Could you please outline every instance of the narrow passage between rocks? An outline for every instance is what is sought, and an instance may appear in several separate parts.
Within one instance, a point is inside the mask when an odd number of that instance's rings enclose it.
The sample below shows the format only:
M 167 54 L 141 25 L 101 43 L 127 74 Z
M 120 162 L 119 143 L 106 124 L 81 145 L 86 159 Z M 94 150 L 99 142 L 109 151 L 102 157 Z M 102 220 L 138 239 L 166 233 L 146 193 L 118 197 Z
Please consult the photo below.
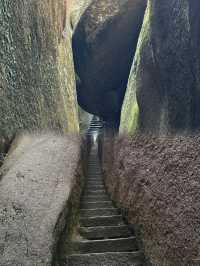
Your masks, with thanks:
M 132 266 L 139 266 L 144 265 L 143 255 L 138 249 L 136 237 L 125 223 L 122 216 L 117 208 L 115 208 L 112 202 L 107 194 L 102 176 L 102 171 L 98 154 L 98 145 L 94 142 L 91 149 L 88 162 L 88 174 L 85 189 L 81 200 L 80 219 L 80 239 L 73 242 L 72 245 L 72 254 L 68 255 L 66 259 L 66 265 L 73 266 L 92 266 L 96 265 L 113 266 L 121 265 Z M 91 138 L 100 130 L 101 126 L 98 121 L 93 121 L 88 133 Z

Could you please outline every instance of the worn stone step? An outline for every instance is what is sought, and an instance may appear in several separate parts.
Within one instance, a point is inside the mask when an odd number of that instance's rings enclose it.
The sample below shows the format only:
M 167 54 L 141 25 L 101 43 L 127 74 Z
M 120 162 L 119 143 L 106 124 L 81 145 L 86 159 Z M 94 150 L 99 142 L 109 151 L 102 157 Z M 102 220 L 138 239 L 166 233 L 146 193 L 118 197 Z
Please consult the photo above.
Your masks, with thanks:
M 92 197 L 93 196 L 89 197 L 91 196 L 86 196 L 82 197 L 82 201 L 80 202 L 100 202 L 104 201 L 102 202 L 109 201 L 111 200 L 109 198 L 106 194 L 104 195 L 100 197 L 101 196 L 98 196 L 94 197 L 96 196 Z
M 92 174 L 88 174 L 88 179 L 86 180 L 94 180 L 99 179 L 103 180 L 102 174 L 97 174 L 99 175 L 94 174 L 90 173 Z
M 99 177 L 95 176 L 97 177 L 91 176 L 89 177 L 88 178 L 86 181 L 102 181 L 105 180 L 101 177 L 103 176 L 97 176 Z
M 88 180 L 92 180 L 90 179 L 94 180 L 98 179 L 103 180 L 103 179 L 102 175 L 98 175 L 88 174 Z
M 104 183 L 103 180 L 98 180 L 100 181 L 90 181 L 86 182 L 86 185 L 89 186 L 99 186 L 99 185 L 104 187 Z
M 110 201 L 110 200 L 106 195 L 105 193 L 105 196 L 101 198 L 97 197 L 96 196 L 94 200 L 94 196 L 93 198 L 89 197 L 83 197 L 81 203 L 88 202 L 101 202 Z M 104 208 L 96 208 L 96 207 L 93 209 L 106 209 Z M 113 206 L 108 207 L 111 208 L 113 208 Z
M 94 169 L 88 169 L 88 174 L 97 175 L 101 175 L 102 173 L 102 171 L 97 169 L 96 170 Z
M 119 213 L 118 209 L 114 208 L 99 208 L 97 209 L 81 209 L 80 212 L 80 216 L 83 217 L 88 217 L 103 216 L 118 215 Z
M 86 181 L 88 182 L 95 181 L 93 182 L 97 181 L 101 181 L 105 180 L 101 177 L 103 176 L 89 176 L 87 180 Z
M 102 208 L 106 208 L 113 207 L 112 201 L 106 201 L 90 202 L 84 201 L 83 203 L 82 201 L 81 208 L 84 209 L 89 209 Z
M 86 180 L 86 184 L 92 184 L 90 183 L 96 184 L 94 183 L 99 184 L 103 185 L 104 183 L 103 184 L 103 179 L 101 178 L 93 178 Z
M 88 176 L 92 176 L 90 175 L 95 176 L 101 176 L 102 175 L 102 171 L 101 170 L 97 171 L 96 171 L 89 169 L 88 172 Z
M 100 180 L 94 180 L 90 181 L 92 180 L 87 180 L 86 185 L 96 186 L 100 186 L 100 188 L 104 187 L 104 184 L 102 179 L 98 179 Z
M 101 177 L 91 177 L 87 179 L 87 182 L 95 181 L 93 182 L 98 181 L 103 181 L 103 178 Z
M 104 226 L 114 226 L 121 225 L 123 224 L 123 220 L 121 216 L 122 215 L 113 215 L 109 216 L 104 216 L 86 217 L 81 217 L 80 219 L 80 223 L 83 228 L 83 226 L 87 227 Z
M 108 195 L 104 194 L 106 195 L 96 195 L 98 196 L 92 195 L 84 195 L 82 198 L 82 200 L 87 200 L 92 202 L 99 201 L 105 201 L 109 200 L 109 199 Z
M 102 253 L 84 254 L 72 255 L 67 257 L 63 260 L 61 261 L 61 265 L 66 266 L 143 266 L 143 258 L 141 252 L 137 251 L 135 252 L 110 252 Z
M 89 130 L 91 131 L 89 132 L 94 131 L 96 131 L 98 129 L 102 129 L 103 127 L 99 125 L 92 125 Z
M 86 187 L 88 188 L 95 189 L 95 190 L 101 188 L 99 189 L 104 189 L 105 187 L 102 181 L 101 183 L 99 182 L 96 183 L 92 182 L 88 182 L 90 183 L 86 183 Z
M 88 180 L 91 179 L 101 179 L 102 180 L 103 179 L 102 174 L 103 173 L 97 173 L 99 174 L 93 173 L 88 173 Z
M 85 195 L 97 195 L 95 196 L 100 195 L 107 195 L 105 189 L 103 190 L 89 191 L 85 190 Z
M 91 190 L 93 191 L 91 192 L 97 193 L 102 192 L 106 192 L 105 187 L 102 189 Z M 87 189 L 83 190 L 86 192 L 89 190 Z
M 100 239 L 118 238 L 122 238 L 131 237 L 132 234 L 131 233 L 127 225 L 121 225 L 117 226 L 106 226 L 88 227 L 80 227 L 80 232 L 81 236 L 89 240 Z
M 99 180 L 87 180 L 86 183 L 88 186 L 90 184 L 94 186 L 99 186 L 97 185 L 102 186 L 104 187 L 104 185 L 103 180 L 99 178 Z
M 76 241 L 72 242 L 73 252 L 73 254 L 78 253 L 94 253 L 113 252 L 117 252 L 136 251 L 138 250 L 136 239 L 135 237 L 130 237 L 128 238 L 109 239 L 101 240 L 83 240 L 75 242 Z
M 105 188 L 104 185 L 88 185 L 87 183 L 86 188 L 86 189 L 91 190 L 95 190 L 104 189 Z
M 102 179 L 98 179 L 100 180 L 88 180 L 86 181 L 86 185 L 92 184 L 93 185 L 103 185 L 105 187 Z

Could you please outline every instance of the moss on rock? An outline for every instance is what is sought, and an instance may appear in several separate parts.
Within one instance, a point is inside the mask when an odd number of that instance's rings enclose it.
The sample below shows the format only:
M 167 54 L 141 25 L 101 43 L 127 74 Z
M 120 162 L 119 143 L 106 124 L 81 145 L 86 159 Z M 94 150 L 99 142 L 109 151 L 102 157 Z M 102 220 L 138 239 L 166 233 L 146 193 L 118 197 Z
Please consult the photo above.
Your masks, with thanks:
M 200 2 L 195 0 L 173 1 L 162 3 L 157 0 L 149 0 L 142 28 L 139 39 L 130 77 L 125 99 L 123 105 L 121 117 L 121 131 L 131 132 L 135 132 L 135 127 L 130 128 L 135 119 L 138 115 L 138 128 L 144 132 L 152 132 L 160 134 L 164 134 L 178 132 L 188 132 L 192 130 L 200 129 L 199 108 L 199 101 L 200 97 L 199 88 L 199 71 L 200 67 L 199 54 L 199 34 L 200 30 L 197 12 L 200 6 Z M 137 101 L 139 108 L 139 115 L 131 110 Z
M 67 18 L 66 2 L 62 0 L 56 1 L 16 1 L 0 0 L 0 29 L 1 33 L 0 40 L 1 45 L 0 62 L 0 137 L 11 137 L 17 132 L 23 129 L 58 129 L 64 132 L 72 131 L 78 132 L 79 128 L 78 119 L 77 103 L 76 99 L 74 70 L 71 43 L 71 35 Z

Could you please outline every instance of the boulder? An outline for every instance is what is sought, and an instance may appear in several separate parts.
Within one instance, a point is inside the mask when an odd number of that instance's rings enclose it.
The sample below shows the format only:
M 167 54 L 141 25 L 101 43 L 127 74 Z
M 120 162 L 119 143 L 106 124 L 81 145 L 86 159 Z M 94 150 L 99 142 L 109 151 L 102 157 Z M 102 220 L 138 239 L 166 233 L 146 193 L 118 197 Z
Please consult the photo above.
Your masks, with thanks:
M 71 33 L 69 29 L 69 20 L 67 17 L 67 7 L 66 0 L 58 1 L 37 0 L 29 1 L 18 1 L 0 0 L 0 30 L 1 34 L 0 43 L 1 48 L 0 59 L 0 140 L 10 138 L 23 129 L 47 129 L 45 128 L 57 129 L 63 132 L 78 132 L 79 128 L 78 119 L 78 113 L 73 59 L 71 45 Z
M 137 129 L 146 132 L 154 132 L 160 134 L 172 132 L 187 132 L 195 129 L 199 129 L 200 125 L 199 109 L 200 93 L 200 83 L 199 79 L 200 73 L 199 47 L 200 35 L 200 20 L 197 14 L 200 7 L 200 2 L 196 0 L 177 1 L 173 0 L 165 3 L 158 0 L 149 0 L 139 40 L 134 62 L 132 68 L 122 110 L 121 119 L 121 131 L 132 133 Z
M 72 3 L 72 7 L 70 13 L 70 23 L 73 30 L 74 31 L 82 15 L 86 9 L 93 0 L 74 0 Z
M 101 0 L 94 0 L 85 11 L 80 20 L 75 30 L 73 37 L 73 48 L 75 65 L 75 69 L 80 80 L 77 90 L 78 97 L 78 101 L 82 108 L 88 112 L 99 116 L 103 118 L 107 121 L 119 121 L 121 106 L 127 84 L 128 77 L 134 53 L 143 19 L 146 4 L 146 0 Z
M 200 135 L 190 136 L 174 136 L 158 137 L 140 134 L 139 136 L 129 137 L 122 137 L 104 141 L 104 156 L 105 162 L 104 167 L 106 187 L 112 198 L 128 219 L 129 224 L 133 225 L 138 237 L 141 241 L 145 255 L 150 262 L 146 265 L 165 266 L 196 266 L 200 265 L 200 228 L 199 224 L 200 210 L 200 181 L 199 177 L 200 173 L 200 159 L 199 155 Z
M 4 164 L 1 170 L 0 191 L 0 266 L 20 265 L 33 266 L 31 265 L 44 266 L 51 265 L 55 255 L 57 243 L 66 225 L 71 206 L 75 206 L 79 202 L 80 192 L 80 186 L 77 186 L 77 190 L 73 190 L 77 183 L 80 183 L 82 175 L 80 165 L 80 139 L 76 137 L 68 135 L 64 137 L 50 134 L 36 135 L 26 134 L 15 140 L 10 150 L 9 155 Z M 73 192 L 73 199 L 77 202 L 70 202 Z

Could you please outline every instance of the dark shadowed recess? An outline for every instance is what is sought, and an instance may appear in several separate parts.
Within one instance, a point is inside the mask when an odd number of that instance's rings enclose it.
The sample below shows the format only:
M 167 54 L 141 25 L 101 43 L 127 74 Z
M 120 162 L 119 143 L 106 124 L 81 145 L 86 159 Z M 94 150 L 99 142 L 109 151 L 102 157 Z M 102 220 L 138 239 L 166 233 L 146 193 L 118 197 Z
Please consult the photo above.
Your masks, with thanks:
M 90 12 L 94 12 L 92 8 L 96 7 L 98 1 L 93 1 L 80 20 L 73 36 L 73 48 L 75 67 L 79 82 L 78 81 L 77 87 L 78 101 L 81 107 L 88 112 L 103 118 L 106 121 L 111 122 L 118 126 L 120 118 L 121 108 L 133 59 L 142 23 L 146 5 L 145 1 L 141 1 L 141 4 L 130 1 L 126 1 L 122 4 L 115 0 L 113 4 L 119 5 L 120 10 L 117 15 L 111 16 L 97 29 L 98 33 L 91 29 L 88 35 L 87 26 L 92 28 L 93 24 Z M 104 15 L 102 10 L 96 12 L 100 15 Z
M 11 144 L 13 140 L 14 139 L 5 138 L 1 138 L 0 136 L 0 167 L 2 166 L 5 158 L 10 148 Z

